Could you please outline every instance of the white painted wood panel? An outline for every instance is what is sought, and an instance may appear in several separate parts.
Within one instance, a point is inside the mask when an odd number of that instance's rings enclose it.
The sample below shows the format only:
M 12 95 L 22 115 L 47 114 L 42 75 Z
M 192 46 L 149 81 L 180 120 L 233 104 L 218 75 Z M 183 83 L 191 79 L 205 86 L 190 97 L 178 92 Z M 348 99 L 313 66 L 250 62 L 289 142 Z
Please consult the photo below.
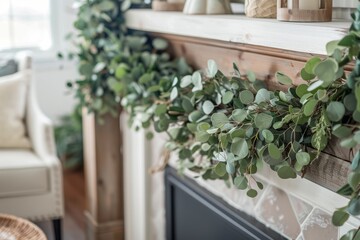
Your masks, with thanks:
M 129 28 L 145 31 L 160 33 L 173 34 L 192 37 L 196 37 L 234 43 L 255 45 L 275 48 L 293 51 L 317 54 L 326 54 L 325 46 L 327 42 L 342 38 L 346 33 L 350 25 L 350 21 L 335 21 L 328 23 L 304 23 L 282 22 L 272 19 L 260 19 L 250 18 L 240 15 L 185 15 L 180 12 L 158 12 L 143 9 L 141 10 L 131 10 L 126 13 L 126 21 Z

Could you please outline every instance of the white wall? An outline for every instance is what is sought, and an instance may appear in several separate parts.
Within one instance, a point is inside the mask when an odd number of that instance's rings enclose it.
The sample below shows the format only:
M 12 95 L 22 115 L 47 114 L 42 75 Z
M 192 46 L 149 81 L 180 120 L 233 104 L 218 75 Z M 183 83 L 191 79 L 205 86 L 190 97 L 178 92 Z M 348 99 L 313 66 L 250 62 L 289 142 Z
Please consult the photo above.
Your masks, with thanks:
M 56 56 L 58 52 L 65 52 L 71 49 L 71 45 L 65 39 L 66 34 L 74 30 L 72 26 L 74 20 L 76 17 L 76 11 L 72 7 L 74 0 L 52 0 L 53 37 L 53 48 L 48 51 L 42 52 L 34 52 L 33 55 L 34 61 L 33 65 L 34 73 L 34 78 L 36 86 L 39 104 L 44 113 L 53 120 L 56 121 L 63 115 L 71 112 L 76 102 L 72 93 L 70 93 L 66 86 L 67 81 L 76 79 L 77 76 L 76 63 L 72 63 L 67 61 L 59 61 Z

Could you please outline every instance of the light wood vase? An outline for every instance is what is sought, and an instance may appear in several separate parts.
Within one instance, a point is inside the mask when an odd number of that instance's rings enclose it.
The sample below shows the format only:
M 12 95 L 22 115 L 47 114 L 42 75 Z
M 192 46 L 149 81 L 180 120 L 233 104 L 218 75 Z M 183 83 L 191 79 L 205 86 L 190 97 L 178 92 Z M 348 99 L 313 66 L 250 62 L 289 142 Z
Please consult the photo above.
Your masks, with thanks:
M 314 10 L 309 10 L 299 9 L 299 0 L 277 0 L 277 19 L 281 21 L 305 22 L 327 22 L 332 21 L 332 4 L 333 4 L 332 0 L 320 0 L 320 9 Z M 292 8 L 288 8 L 288 1 L 292 1 Z
M 277 15 L 276 12 L 277 11 L 276 0 L 246 0 L 245 3 L 245 12 L 246 16 L 256 18 L 276 18 Z
M 171 0 L 163 1 L 159 0 L 156 0 L 152 1 L 152 9 L 155 11 L 183 11 L 185 2 L 185 0 Z
M 229 0 L 187 0 L 185 4 L 183 12 L 186 14 L 232 14 L 232 12 Z

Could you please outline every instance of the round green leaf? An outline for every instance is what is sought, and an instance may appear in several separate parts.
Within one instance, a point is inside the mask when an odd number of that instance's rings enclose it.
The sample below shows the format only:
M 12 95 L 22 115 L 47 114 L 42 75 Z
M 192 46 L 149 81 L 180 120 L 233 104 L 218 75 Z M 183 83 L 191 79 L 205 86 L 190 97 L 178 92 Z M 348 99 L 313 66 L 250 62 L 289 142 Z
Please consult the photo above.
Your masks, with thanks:
M 168 45 L 168 42 L 164 39 L 159 38 L 155 38 L 152 43 L 155 49 L 158 50 L 163 50 L 167 49 Z
M 270 92 L 268 90 L 264 89 L 260 89 L 257 93 L 255 99 L 255 103 L 259 104 L 263 102 L 268 102 L 270 99 Z
M 314 71 L 315 75 L 317 75 L 320 80 L 324 81 L 325 87 L 332 83 L 335 79 L 335 75 L 338 70 L 338 64 L 334 59 L 330 58 L 329 58 L 324 61 L 317 64 L 315 67 Z
M 343 103 L 339 102 L 330 102 L 326 110 L 327 115 L 330 121 L 334 122 L 338 122 L 338 121 L 342 120 L 343 117 L 345 113 L 345 108 Z
M 352 199 L 349 204 L 347 209 L 350 214 L 356 216 L 360 215 L 360 198 L 359 196 L 357 197 Z
M 235 167 L 233 163 L 227 163 L 226 165 L 226 169 L 227 173 L 231 175 L 235 173 Z
M 188 75 L 186 76 L 185 76 L 181 79 L 180 83 L 180 87 L 182 88 L 186 88 L 187 87 L 191 84 L 192 84 L 192 76 Z
M 231 147 L 231 151 L 234 155 L 240 157 L 238 158 L 243 159 L 248 156 L 249 152 L 249 148 L 246 140 L 241 138 L 236 141 L 232 143 Z
M 178 89 L 175 87 L 174 87 L 171 92 L 170 95 L 170 100 L 172 101 L 176 99 L 178 95 Z
M 239 189 L 243 190 L 247 189 L 248 185 L 248 181 L 246 177 L 240 175 L 238 176 L 234 179 L 234 185 Z
M 283 179 L 294 179 L 298 176 L 297 175 L 293 168 L 292 168 L 288 166 L 284 166 L 280 168 L 279 168 L 277 172 L 279 177 Z
M 162 114 L 166 113 L 167 109 L 167 105 L 165 104 L 159 104 L 161 105 L 157 105 L 155 110 L 154 112 L 156 116 L 160 116 Z
M 351 187 L 353 187 L 351 188 L 355 190 L 359 187 L 360 181 L 360 173 L 356 172 L 351 172 L 348 177 L 348 182 Z
M 207 100 L 203 103 L 202 109 L 204 113 L 208 115 L 208 114 L 212 113 L 214 109 L 214 105 L 211 101 Z
M 258 192 L 257 191 L 253 189 L 249 189 L 247 192 L 247 196 L 251 198 L 255 198 L 258 194 Z
M 254 102 L 254 95 L 251 91 L 247 90 L 243 90 L 245 91 L 240 92 L 239 96 L 241 103 L 246 104 L 244 105 L 248 105 Z
M 304 68 L 307 73 L 310 74 L 314 74 L 314 72 L 316 65 L 320 63 L 321 61 L 322 60 L 318 57 L 314 57 L 307 61 L 307 62 Z
M 296 152 L 296 156 L 297 164 L 298 162 L 301 166 L 305 166 L 309 164 L 311 159 L 310 155 L 308 154 L 310 153 L 304 152 L 298 152 L 297 154 Z
M 276 160 L 278 160 L 282 158 L 282 154 L 280 150 L 275 144 L 271 143 L 268 146 L 268 150 L 270 157 Z
M 267 130 L 268 129 L 264 129 L 262 132 L 262 135 L 267 143 L 270 143 L 274 141 L 274 136 L 271 131 Z
M 345 96 L 344 100 L 344 104 L 347 110 L 352 112 L 356 110 L 357 102 L 356 98 L 354 94 L 347 94 L 349 95 Z
M 349 215 L 348 213 L 344 211 L 338 211 L 340 210 L 336 211 L 335 211 L 332 217 L 332 222 L 334 226 L 343 226 L 345 222 L 349 219 Z
M 194 107 L 190 99 L 186 97 L 183 97 L 182 100 L 182 106 L 186 113 L 189 113 L 193 111 L 194 109 Z
M 227 91 L 223 96 L 222 102 L 224 103 L 222 104 L 227 104 L 231 102 L 233 99 L 234 95 L 231 91 Z
M 247 71 L 247 76 L 249 81 L 253 83 L 256 81 L 256 77 L 255 73 L 251 71 Z
M 216 62 L 213 60 L 208 60 L 208 77 L 211 78 L 215 77 L 218 71 L 218 68 Z
M 276 72 L 276 75 L 275 75 L 278 82 L 284 85 L 291 86 L 293 84 L 291 79 L 286 75 L 280 72 Z
M 216 174 L 220 177 L 223 177 L 226 173 L 226 165 L 222 162 L 221 162 L 217 164 L 214 170 Z
M 352 130 L 350 128 L 343 126 L 339 124 L 338 124 L 333 127 L 333 131 L 332 134 L 339 138 L 344 138 L 348 137 L 352 134 Z
M 212 125 L 215 127 L 223 127 L 225 124 L 229 122 L 229 120 L 227 116 L 223 113 L 214 113 L 211 117 Z
M 312 99 L 308 101 L 304 106 L 304 115 L 307 116 L 311 116 L 314 112 L 318 103 L 318 101 L 314 99 Z
M 256 115 L 255 120 L 254 122 L 256 127 L 259 129 L 268 129 L 272 126 L 273 118 L 273 117 L 269 115 L 264 113 L 261 113 Z
M 235 109 L 232 113 L 232 114 L 231 118 L 235 121 L 239 123 L 243 122 L 246 119 L 247 115 L 247 111 L 242 109 Z
M 208 141 L 210 137 L 210 133 L 209 135 L 206 131 L 199 131 L 201 132 L 197 132 L 196 135 L 196 141 L 203 143 Z

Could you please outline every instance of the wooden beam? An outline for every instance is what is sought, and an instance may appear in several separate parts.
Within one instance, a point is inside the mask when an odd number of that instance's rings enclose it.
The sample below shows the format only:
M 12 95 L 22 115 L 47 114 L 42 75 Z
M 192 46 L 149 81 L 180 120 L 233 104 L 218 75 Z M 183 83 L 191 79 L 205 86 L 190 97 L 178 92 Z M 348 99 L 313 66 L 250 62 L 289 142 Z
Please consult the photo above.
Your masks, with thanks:
M 114 117 L 109 114 L 103 116 L 104 124 L 99 124 L 96 120 L 94 114 L 87 114 L 87 110 L 83 109 L 83 116 L 84 147 L 87 206 L 85 214 L 87 221 L 87 239 L 92 240 L 124 240 L 124 234 L 123 181 L 123 165 L 122 158 L 120 124 L 119 116 Z

